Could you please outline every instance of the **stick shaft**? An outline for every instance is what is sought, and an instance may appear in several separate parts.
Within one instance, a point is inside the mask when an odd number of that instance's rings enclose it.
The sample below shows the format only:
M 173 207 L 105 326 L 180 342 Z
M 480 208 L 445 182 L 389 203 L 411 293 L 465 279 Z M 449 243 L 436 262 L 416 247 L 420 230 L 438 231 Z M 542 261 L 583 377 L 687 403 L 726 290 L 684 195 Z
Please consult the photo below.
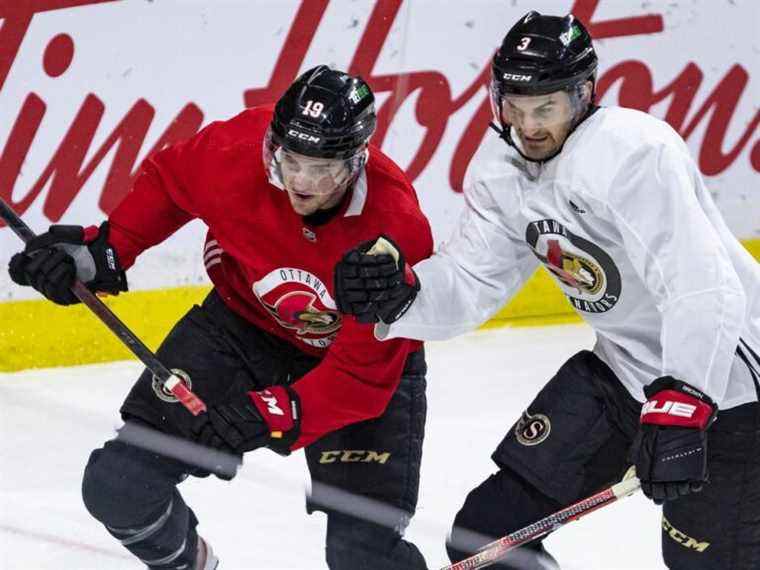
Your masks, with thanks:
M 72 287 L 72 291 L 119 339 L 178 399 L 194 416 L 206 410 L 204 402 L 181 382 L 176 380 L 176 376 L 161 363 L 154 354 L 100 299 L 77 279 Z M 0 200 L 0 216 L 12 231 L 26 243 L 36 235 L 31 229 L 1 197 Z
M 440 570 L 473 570 L 485 567 L 504 557 L 508 552 L 546 535 L 571 521 L 576 520 L 625 496 L 632 494 L 640 488 L 640 481 L 635 476 L 624 480 L 602 491 L 575 503 L 526 527 L 516 531 L 484 546 L 479 552 L 468 558 L 445 567 Z

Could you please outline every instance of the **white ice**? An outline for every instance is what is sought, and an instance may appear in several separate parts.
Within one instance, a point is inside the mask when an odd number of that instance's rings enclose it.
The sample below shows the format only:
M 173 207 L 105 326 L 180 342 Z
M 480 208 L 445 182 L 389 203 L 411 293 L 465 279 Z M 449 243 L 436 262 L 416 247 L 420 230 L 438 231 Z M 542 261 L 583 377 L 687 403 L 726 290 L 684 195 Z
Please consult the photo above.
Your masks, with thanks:
M 123 570 L 143 568 L 86 513 L 80 498 L 80 475 L 91 450 L 113 436 L 119 424 L 117 409 L 142 368 L 134 361 L 113 364 L 29 371 L 0 375 L 0 568 L 7 570 Z M 570 355 L 593 344 L 592 331 L 581 324 L 554 327 L 505 329 L 477 332 L 452 341 L 428 344 L 428 392 L 429 408 L 418 513 L 406 533 L 424 552 L 431 570 L 447 564 L 444 547 L 446 530 L 468 491 L 496 469 L 489 458 L 496 445 L 543 384 Z M 187 481 L 181 486 L 185 497 L 200 519 L 199 529 L 221 558 L 220 570 L 308 570 L 326 568 L 323 555 L 324 515 L 305 515 L 304 491 L 307 474 L 302 452 L 285 459 L 265 450 L 250 454 L 238 477 L 229 484 L 214 478 Z M 546 544 L 566 570 L 659 570 L 664 568 L 659 555 L 660 511 L 638 493 L 564 527 L 548 539 Z

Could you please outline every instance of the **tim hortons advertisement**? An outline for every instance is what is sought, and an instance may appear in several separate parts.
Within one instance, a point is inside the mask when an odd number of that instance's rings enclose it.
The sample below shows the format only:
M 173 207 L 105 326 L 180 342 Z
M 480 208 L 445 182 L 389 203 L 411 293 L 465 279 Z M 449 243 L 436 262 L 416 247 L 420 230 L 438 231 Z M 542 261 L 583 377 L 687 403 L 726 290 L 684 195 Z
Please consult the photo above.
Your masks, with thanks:
M 490 108 L 486 91 L 490 57 L 511 25 L 530 9 L 553 14 L 574 13 L 588 25 L 600 57 L 598 92 L 601 104 L 634 107 L 666 120 L 685 138 L 732 230 L 741 238 L 760 237 L 760 67 L 759 2 L 738 0 L 621 2 L 610 0 L 470 0 L 455 2 L 440 0 L 197 0 L 0 0 L 0 193 L 37 232 L 54 223 L 98 224 L 129 191 L 142 160 L 154 151 L 197 132 L 205 123 L 234 115 L 244 107 L 274 101 L 300 72 L 322 62 L 363 76 L 377 93 L 379 126 L 373 140 L 403 166 L 415 184 L 438 241 L 450 232 L 462 205 L 462 179 L 475 149 L 489 132 Z M 163 244 L 142 256 L 130 273 L 131 289 L 204 283 L 200 222 L 194 222 Z M 8 228 L 0 228 L 0 301 L 35 296 L 11 284 L 4 267 L 21 244 Z

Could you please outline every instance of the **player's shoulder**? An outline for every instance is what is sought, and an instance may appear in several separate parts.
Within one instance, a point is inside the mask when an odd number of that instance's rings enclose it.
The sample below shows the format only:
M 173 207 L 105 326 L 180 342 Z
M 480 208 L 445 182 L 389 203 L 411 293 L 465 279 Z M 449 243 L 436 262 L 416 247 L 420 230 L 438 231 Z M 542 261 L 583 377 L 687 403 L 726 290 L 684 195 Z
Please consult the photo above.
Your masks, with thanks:
M 519 184 L 519 180 L 526 175 L 526 164 L 516 151 L 498 136 L 498 134 L 489 130 L 476 151 L 468 166 L 464 180 L 464 193 L 470 201 L 482 206 L 506 200 L 515 193 L 503 192 L 504 188 L 512 188 Z M 493 197 L 494 192 L 499 195 L 499 199 Z
M 422 211 L 413 185 L 401 168 L 391 159 L 376 147 L 371 146 L 369 160 L 366 166 L 366 202 L 362 211 L 361 231 L 364 239 L 372 239 L 381 234 L 388 236 L 400 245 L 411 264 L 431 255 L 433 246 L 432 231 L 428 220 Z
M 402 169 L 376 146 L 369 145 L 369 158 L 365 167 L 367 188 L 367 207 L 374 214 L 403 214 L 415 217 L 423 216 L 414 187 Z
M 566 183 L 576 191 L 582 191 L 589 195 L 603 201 L 609 200 L 609 193 L 628 181 L 651 175 L 662 166 L 662 155 L 675 156 L 688 161 L 689 152 L 682 138 L 670 125 L 659 119 L 641 111 L 619 107 L 602 107 L 589 117 L 571 134 L 558 158 L 555 170 L 557 179 Z
M 511 159 L 516 155 L 513 148 L 508 145 L 495 132 L 488 130 L 481 143 L 478 147 L 471 161 L 466 174 L 466 180 L 487 180 L 511 175 L 515 173 Z
M 640 156 L 663 146 L 671 146 L 682 147 L 684 143 L 680 135 L 666 122 L 647 113 L 634 109 L 613 106 L 600 108 L 578 128 L 579 137 L 570 137 L 583 154 L 590 154 L 597 157 L 612 154 L 618 157 L 617 162 L 622 158 L 634 154 Z

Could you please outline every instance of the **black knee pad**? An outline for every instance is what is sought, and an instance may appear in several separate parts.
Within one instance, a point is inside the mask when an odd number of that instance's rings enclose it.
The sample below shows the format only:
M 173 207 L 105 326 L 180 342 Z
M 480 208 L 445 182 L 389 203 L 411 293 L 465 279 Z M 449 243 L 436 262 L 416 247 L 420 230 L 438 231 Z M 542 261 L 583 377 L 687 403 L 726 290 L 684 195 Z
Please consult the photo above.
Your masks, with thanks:
M 100 449 L 93 451 L 84 472 L 82 484 L 82 495 L 85 505 L 92 516 L 108 526 L 119 527 L 129 527 L 152 519 L 170 500 L 177 484 L 183 477 L 182 470 L 176 463 L 142 449 L 116 441 L 109 441 Z
M 328 518 L 326 549 L 326 558 L 329 570 L 426 570 L 427 566 L 421 553 L 413 544 L 404 540 L 397 530 L 338 513 L 330 512 Z
M 562 508 L 556 502 L 540 492 L 510 469 L 501 469 L 468 494 L 464 504 L 456 516 L 453 527 L 446 546 L 448 554 L 452 562 L 460 561 L 470 556 L 482 546 L 528 525 Z M 554 560 L 544 549 L 540 542 L 533 542 L 509 554 L 504 561 L 493 566 L 505 570 L 550 570 L 559 568 Z
M 110 441 L 103 448 L 93 452 L 85 470 L 82 487 L 82 494 L 86 507 L 93 516 L 106 526 L 107 531 L 121 542 L 123 546 L 140 559 L 151 569 L 189 567 L 194 563 L 197 540 L 195 529 L 197 520 L 176 489 L 176 485 L 184 476 L 181 464 L 146 451 L 117 441 Z

